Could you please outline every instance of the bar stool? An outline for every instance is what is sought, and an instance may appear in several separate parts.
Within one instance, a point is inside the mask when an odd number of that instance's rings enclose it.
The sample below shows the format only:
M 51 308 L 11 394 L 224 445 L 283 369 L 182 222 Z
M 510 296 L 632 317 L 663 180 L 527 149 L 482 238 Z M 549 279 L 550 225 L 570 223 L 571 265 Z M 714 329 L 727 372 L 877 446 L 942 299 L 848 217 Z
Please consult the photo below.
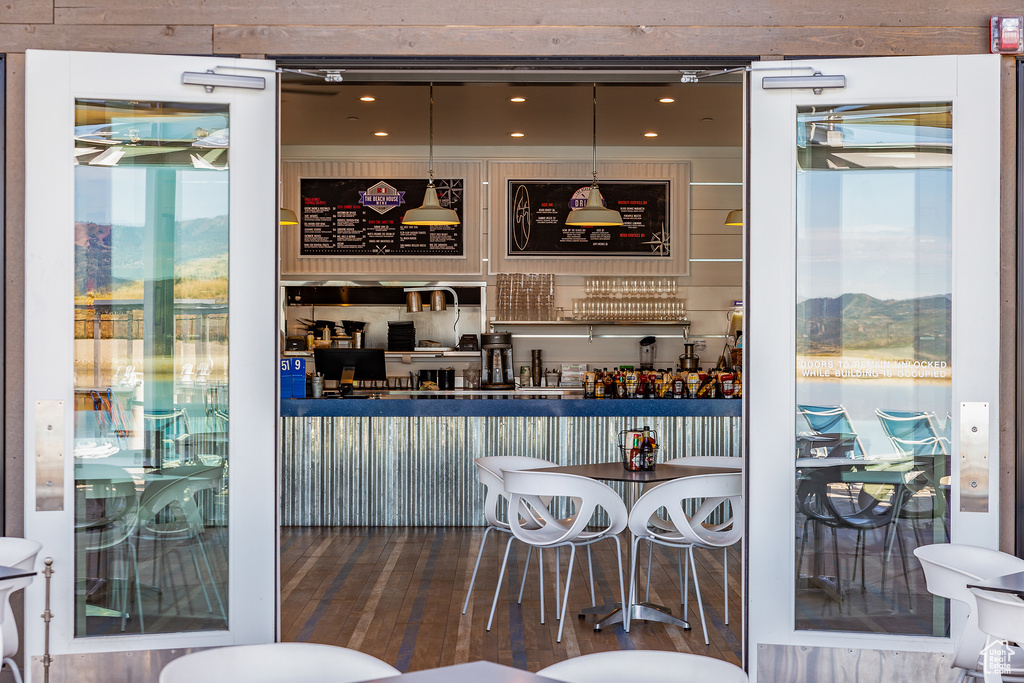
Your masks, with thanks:
M 981 651 L 985 683 L 1003 683 L 1004 679 L 999 669 L 1003 667 L 1007 669 L 1015 654 L 1019 654 L 1019 649 L 1010 649 L 1006 642 L 1024 643 L 1024 601 L 1013 595 L 974 588 L 970 588 L 976 600 L 978 615 L 978 627 L 986 636 L 986 643 Z
M 576 657 L 556 663 L 538 671 L 538 675 L 565 683 L 619 683 L 641 678 L 646 683 L 694 683 L 710 681 L 717 683 L 746 683 L 748 676 L 742 669 L 726 661 L 689 653 L 646 650 L 624 650 L 595 653 Z
M 9 600 L 11 593 L 26 587 L 32 582 L 34 577 L 23 577 L 0 582 L 0 595 L 3 601 L 2 624 L 0 628 L 0 637 L 3 662 L 10 667 L 15 679 L 19 683 L 23 682 L 21 673 L 13 658 L 19 649 L 18 627 Z M 13 537 L 0 537 L 0 565 L 26 570 L 34 570 L 36 558 L 42 547 L 40 543 L 33 540 Z

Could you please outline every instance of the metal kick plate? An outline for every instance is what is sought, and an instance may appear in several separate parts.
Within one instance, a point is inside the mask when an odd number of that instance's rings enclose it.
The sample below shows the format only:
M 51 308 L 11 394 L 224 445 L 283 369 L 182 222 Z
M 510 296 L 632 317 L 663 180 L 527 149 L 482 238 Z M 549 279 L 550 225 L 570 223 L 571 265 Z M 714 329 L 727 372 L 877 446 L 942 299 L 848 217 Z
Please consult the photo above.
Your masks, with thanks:
M 35 421 L 36 467 L 36 511 L 63 511 L 64 490 L 64 400 L 43 400 L 36 402 Z
M 960 510 L 966 512 L 989 512 L 989 406 L 988 402 L 962 402 L 960 410 Z

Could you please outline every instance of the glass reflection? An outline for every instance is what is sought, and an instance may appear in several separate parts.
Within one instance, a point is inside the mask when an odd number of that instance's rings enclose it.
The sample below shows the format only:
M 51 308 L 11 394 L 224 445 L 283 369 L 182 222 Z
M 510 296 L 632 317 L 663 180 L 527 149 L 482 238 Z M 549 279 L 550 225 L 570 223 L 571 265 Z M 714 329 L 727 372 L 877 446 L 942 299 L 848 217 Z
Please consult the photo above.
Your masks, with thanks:
M 75 151 L 75 420 L 76 636 L 227 629 L 228 219 L 228 113 L 225 105 L 76 100 Z
M 949 541 L 949 432 L 951 419 L 952 113 L 950 104 L 843 106 L 798 110 L 797 188 L 796 473 L 796 629 L 943 635 L 948 632 L 948 602 L 931 597 L 912 550 L 920 545 Z

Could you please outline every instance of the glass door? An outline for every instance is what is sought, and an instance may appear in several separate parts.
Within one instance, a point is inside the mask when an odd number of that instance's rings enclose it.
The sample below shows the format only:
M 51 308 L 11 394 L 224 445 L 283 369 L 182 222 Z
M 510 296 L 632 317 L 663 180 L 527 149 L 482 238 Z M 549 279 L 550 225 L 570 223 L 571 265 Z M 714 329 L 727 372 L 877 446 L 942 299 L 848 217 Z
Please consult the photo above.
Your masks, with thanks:
M 999 58 L 984 56 L 864 59 L 754 64 L 750 79 L 749 366 L 747 397 L 750 456 L 750 649 L 753 663 L 760 643 L 874 649 L 934 650 L 947 647 L 951 624 L 963 617 L 928 592 L 914 548 L 949 541 L 998 546 L 997 457 L 998 432 L 999 240 Z
M 272 641 L 276 631 L 276 259 L 276 80 L 273 62 L 31 51 L 27 58 L 26 201 L 26 536 L 43 541 L 43 555 L 54 558 L 51 654 Z M 28 594 L 28 614 L 41 614 L 43 581 L 36 581 Z M 26 629 L 26 653 L 42 655 L 41 628 Z

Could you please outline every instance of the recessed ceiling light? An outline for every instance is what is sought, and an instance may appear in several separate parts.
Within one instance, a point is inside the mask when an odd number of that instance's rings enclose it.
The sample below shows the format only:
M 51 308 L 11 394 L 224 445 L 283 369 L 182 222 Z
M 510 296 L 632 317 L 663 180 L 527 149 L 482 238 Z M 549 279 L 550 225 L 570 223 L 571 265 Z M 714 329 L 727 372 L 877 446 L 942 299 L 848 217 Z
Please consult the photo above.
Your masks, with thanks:
M 374 132 L 374 135 L 378 137 L 384 137 L 388 136 L 388 132 L 384 131 L 378 131 Z
M 664 103 L 671 103 L 675 102 L 675 98 L 669 97 L 664 97 L 659 99 L 659 102 Z
M 525 136 L 525 134 L 521 132 L 513 132 L 509 134 L 510 136 L 516 138 L 520 138 Z
M 644 137 L 652 138 L 657 137 L 658 137 L 658 133 L 654 132 L 646 132 L 645 134 L 644 132 Z
M 510 102 L 517 103 L 521 103 L 526 101 L 526 97 L 517 96 L 515 97 L 510 98 Z
M 369 95 L 365 95 L 365 96 L 360 97 L 360 100 L 364 102 L 371 102 L 375 101 L 375 97 Z
M 702 120 L 704 122 L 712 122 L 715 120 L 711 117 L 703 117 Z
M 346 118 L 350 121 L 356 121 L 360 119 L 356 116 L 350 116 Z

